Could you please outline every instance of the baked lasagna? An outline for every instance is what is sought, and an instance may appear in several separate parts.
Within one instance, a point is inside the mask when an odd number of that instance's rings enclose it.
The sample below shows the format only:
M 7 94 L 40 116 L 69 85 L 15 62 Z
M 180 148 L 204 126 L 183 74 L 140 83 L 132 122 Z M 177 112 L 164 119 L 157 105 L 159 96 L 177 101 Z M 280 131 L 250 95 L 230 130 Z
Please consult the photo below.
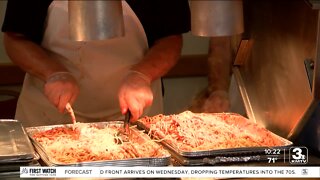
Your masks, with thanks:
M 189 111 L 182 112 L 184 113 L 169 115 L 164 115 L 160 114 L 152 117 L 144 117 L 138 121 L 149 131 L 149 135 L 157 138 L 168 143 L 173 147 L 181 151 L 199 151 L 223 149 L 250 147 L 266 147 L 283 146 L 284 144 L 280 138 L 263 127 L 239 115 L 230 113 L 193 113 Z
M 77 123 L 75 129 L 66 126 L 56 127 L 44 131 L 40 131 L 32 134 L 32 137 L 37 143 L 41 145 L 51 162 L 58 163 L 69 164 L 83 162 L 101 161 L 110 160 L 124 160 L 138 158 L 163 157 L 167 155 L 161 146 L 149 138 L 148 140 L 141 138 L 141 132 L 135 131 L 139 133 L 131 133 L 126 140 L 119 135 L 119 131 L 121 131 L 122 126 L 119 124 L 111 124 L 101 127 L 81 123 Z

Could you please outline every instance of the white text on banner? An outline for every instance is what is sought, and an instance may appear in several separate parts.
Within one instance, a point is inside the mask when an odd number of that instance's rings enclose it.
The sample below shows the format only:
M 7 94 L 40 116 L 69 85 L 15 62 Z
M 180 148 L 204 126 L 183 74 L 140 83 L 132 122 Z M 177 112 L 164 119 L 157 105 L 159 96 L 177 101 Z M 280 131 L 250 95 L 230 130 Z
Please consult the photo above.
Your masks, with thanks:
M 65 178 L 80 177 L 103 178 L 141 178 L 145 177 L 162 178 L 171 178 L 192 177 L 201 178 L 199 177 L 208 178 L 243 178 L 248 177 L 271 178 L 290 178 L 294 177 L 305 178 L 316 178 L 320 177 L 320 167 L 296 166 L 292 167 L 288 166 L 238 166 L 209 166 L 201 167 L 203 166 L 187 167 L 118 167 L 114 166 L 98 167 L 70 167 L 66 166 L 56 167 L 32 167 L 26 166 L 24 167 L 20 167 L 20 177 L 27 178 L 46 178 L 50 177 Z

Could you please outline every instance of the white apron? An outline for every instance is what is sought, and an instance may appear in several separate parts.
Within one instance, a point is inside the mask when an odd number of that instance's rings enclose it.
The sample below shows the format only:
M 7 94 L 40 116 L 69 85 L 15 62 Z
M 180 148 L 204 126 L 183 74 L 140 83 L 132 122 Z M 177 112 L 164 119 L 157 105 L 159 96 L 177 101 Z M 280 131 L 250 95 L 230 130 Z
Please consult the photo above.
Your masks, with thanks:
M 73 106 L 75 113 L 78 122 L 91 122 L 123 119 L 120 110 L 117 93 L 121 82 L 131 66 L 141 60 L 147 50 L 147 40 L 142 26 L 134 13 L 126 2 L 122 0 L 125 26 L 125 37 L 99 41 L 81 42 L 71 41 L 68 32 L 68 12 L 67 1 L 57 1 L 52 2 L 48 11 L 47 24 L 42 45 L 53 59 L 59 61 L 64 64 L 67 68 L 77 79 L 80 87 L 80 93 Z M 15 118 L 21 121 L 25 127 L 32 126 L 72 123 L 69 114 L 60 114 L 56 108 L 50 103 L 43 93 L 44 82 L 33 76 L 26 74 L 22 90 L 19 99 Z M 152 88 L 154 95 L 153 105 L 144 111 L 144 115 L 154 115 L 162 113 L 162 103 L 161 84 L 159 79 L 152 83 Z

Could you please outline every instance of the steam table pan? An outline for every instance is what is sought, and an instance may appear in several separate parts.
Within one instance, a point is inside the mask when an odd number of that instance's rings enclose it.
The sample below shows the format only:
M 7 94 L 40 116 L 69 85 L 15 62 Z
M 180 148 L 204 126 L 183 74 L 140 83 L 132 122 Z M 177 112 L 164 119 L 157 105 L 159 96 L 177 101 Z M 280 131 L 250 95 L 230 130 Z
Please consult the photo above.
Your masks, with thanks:
M 68 124 L 64 125 L 60 125 L 44 126 L 25 128 L 34 145 L 37 151 L 41 157 L 44 162 L 49 166 L 166 166 L 170 164 L 171 154 L 166 150 L 162 148 L 160 149 L 161 157 L 136 158 L 125 159 L 117 160 L 107 160 L 91 161 L 72 163 L 64 163 L 55 161 L 49 154 L 46 150 L 33 136 L 36 133 L 60 127 L 71 128 L 72 124 Z M 154 143 L 154 147 L 155 146 L 161 147 L 161 145 L 151 140 L 151 138 L 147 135 L 135 128 L 131 126 L 131 136 L 138 138 L 139 143 L 143 143 L 147 141 L 152 141 L 149 143 Z M 80 123 L 83 125 L 93 126 L 102 128 L 108 126 L 116 126 L 123 127 L 123 122 L 119 121 L 111 121 L 109 122 L 85 123 Z
M 248 156 L 256 155 L 260 154 L 260 155 L 264 153 L 265 149 L 277 149 L 282 152 L 289 148 L 293 144 L 292 142 L 277 135 L 269 131 L 261 126 L 251 123 L 250 124 L 250 128 L 244 129 L 248 132 L 254 134 L 261 134 L 261 129 L 268 133 L 269 138 L 271 138 L 280 142 L 278 146 L 274 146 L 270 147 L 267 146 L 251 147 L 223 148 L 219 149 L 215 148 L 202 150 L 190 151 L 185 151 L 180 148 L 173 142 L 166 139 L 159 141 L 172 152 L 174 152 L 174 156 L 178 156 L 182 158 L 199 158 L 201 162 L 203 158 L 210 156 L 213 157 L 219 156 L 223 157 L 240 156 L 244 155 L 250 157 Z M 208 115 L 209 116 L 215 116 L 221 118 L 227 119 L 228 123 L 234 123 L 238 126 L 245 128 L 249 120 L 242 116 L 234 113 L 193 113 L 200 117 Z M 146 130 L 148 133 L 150 129 L 139 119 L 136 123 L 138 128 Z M 161 139 L 163 138 L 153 134 L 153 138 L 157 139 Z M 195 134 L 197 131 L 195 128 Z
M 35 154 L 36 154 L 30 141 L 20 121 L 11 119 L 0 119 L 0 164 L 6 163 L 19 162 L 23 161 L 24 162 L 30 162 L 37 158 Z

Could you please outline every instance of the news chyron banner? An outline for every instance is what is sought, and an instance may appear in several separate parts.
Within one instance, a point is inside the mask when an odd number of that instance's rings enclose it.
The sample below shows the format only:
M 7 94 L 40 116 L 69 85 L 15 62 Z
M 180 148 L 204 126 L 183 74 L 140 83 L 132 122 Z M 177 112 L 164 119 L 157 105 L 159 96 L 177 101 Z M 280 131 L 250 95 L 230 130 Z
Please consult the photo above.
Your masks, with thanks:
M 235 163 L 231 166 L 175 166 L 153 167 L 147 167 L 141 166 L 137 167 L 120 167 L 116 166 L 94 167 L 89 166 L 87 167 L 72 167 L 68 166 L 48 167 L 32 167 L 28 166 L 20 167 L 20 177 L 23 178 L 251 178 L 255 177 L 260 178 L 320 178 L 320 166 L 312 166 L 308 165 L 308 149 L 305 147 L 290 147 L 289 150 L 275 148 L 271 149 L 265 149 L 261 157 L 264 161 L 263 166 L 255 166 L 242 162 L 240 167 Z
M 21 172 L 20 177 L 23 178 L 152 178 L 203 178 L 248 178 L 252 177 L 263 178 L 291 178 L 295 177 L 304 178 L 320 178 L 320 167 L 297 167 L 295 166 L 287 167 L 263 166 L 244 167 L 234 166 L 206 166 L 202 167 L 198 166 L 190 167 L 192 166 L 182 167 L 172 167 L 168 166 L 164 167 L 117 167 L 113 166 L 107 167 L 64 167 L 21 167 Z

